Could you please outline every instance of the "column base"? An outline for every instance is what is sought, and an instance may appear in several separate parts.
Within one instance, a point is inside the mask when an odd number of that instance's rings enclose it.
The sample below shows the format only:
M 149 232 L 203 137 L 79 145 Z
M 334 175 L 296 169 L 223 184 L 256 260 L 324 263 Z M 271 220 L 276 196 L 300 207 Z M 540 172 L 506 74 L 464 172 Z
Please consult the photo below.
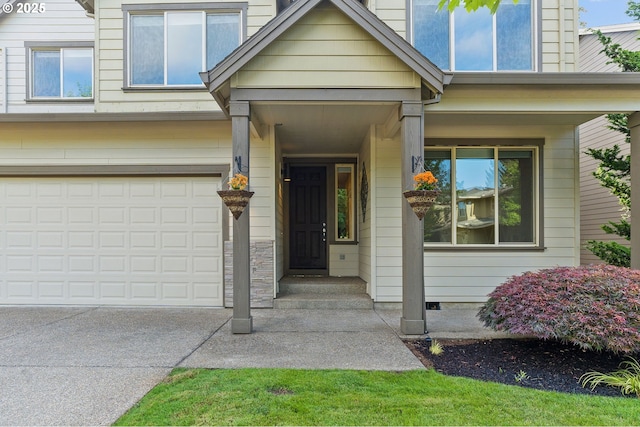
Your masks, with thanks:
M 231 332 L 234 334 L 248 334 L 252 333 L 252 318 L 251 316 L 248 318 L 231 318 Z
M 405 335 L 422 335 L 426 333 L 426 325 L 424 320 L 409 320 L 402 317 L 400 323 L 401 333 Z

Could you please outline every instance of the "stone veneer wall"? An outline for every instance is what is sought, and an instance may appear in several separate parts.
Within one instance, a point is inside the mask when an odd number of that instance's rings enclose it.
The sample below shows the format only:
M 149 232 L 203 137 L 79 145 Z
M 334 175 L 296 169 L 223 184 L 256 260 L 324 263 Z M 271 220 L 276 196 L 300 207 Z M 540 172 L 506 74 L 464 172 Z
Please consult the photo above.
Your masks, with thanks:
M 273 241 L 251 241 L 250 246 L 251 282 L 250 286 L 251 296 L 251 308 L 273 308 L 274 288 L 274 246 Z M 233 307 L 233 241 L 226 241 L 224 244 L 224 273 L 225 307 Z

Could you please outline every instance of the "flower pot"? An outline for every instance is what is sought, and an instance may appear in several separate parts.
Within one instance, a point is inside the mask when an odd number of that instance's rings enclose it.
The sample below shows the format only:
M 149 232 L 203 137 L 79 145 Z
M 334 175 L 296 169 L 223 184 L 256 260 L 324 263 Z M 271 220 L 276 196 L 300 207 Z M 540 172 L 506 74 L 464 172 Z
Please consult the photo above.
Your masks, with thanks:
M 236 220 L 238 219 L 248 204 L 251 197 L 253 196 L 254 192 L 243 190 L 221 190 L 217 192 L 220 196 L 225 204 L 229 209 Z
M 439 190 L 410 190 L 403 193 L 404 196 L 419 219 L 422 220 L 428 210 L 432 205 L 435 201 L 439 193 Z

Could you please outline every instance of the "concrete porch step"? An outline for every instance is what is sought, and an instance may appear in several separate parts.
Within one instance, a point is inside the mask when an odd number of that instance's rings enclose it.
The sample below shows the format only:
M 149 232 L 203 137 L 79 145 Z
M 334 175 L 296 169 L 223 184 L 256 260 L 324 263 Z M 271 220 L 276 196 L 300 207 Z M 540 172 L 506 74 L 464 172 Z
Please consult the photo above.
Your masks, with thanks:
M 274 309 L 334 309 L 338 310 L 345 309 L 373 309 L 373 302 L 367 294 L 338 294 L 316 293 L 297 293 L 281 295 L 274 300 Z
M 356 278 L 309 278 L 285 277 L 280 282 L 279 290 L 281 294 L 307 293 L 312 294 L 366 294 L 366 284 L 362 279 Z
M 366 292 L 366 283 L 358 277 L 298 277 L 291 276 L 280 279 L 278 296 L 274 301 L 274 308 L 279 309 L 373 309 L 373 303 L 370 297 Z

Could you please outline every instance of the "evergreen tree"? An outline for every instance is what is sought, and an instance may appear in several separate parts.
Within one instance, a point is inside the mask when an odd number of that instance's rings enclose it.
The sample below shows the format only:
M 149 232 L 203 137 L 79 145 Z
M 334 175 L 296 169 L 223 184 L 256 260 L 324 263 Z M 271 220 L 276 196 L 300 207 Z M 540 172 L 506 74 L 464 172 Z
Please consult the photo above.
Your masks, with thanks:
M 611 221 L 601 227 L 607 234 L 614 234 L 629 240 L 631 231 L 628 219 L 630 211 L 630 155 L 620 155 L 620 148 L 617 144 L 610 148 L 596 149 L 588 149 L 585 153 L 600 162 L 598 168 L 593 173 L 594 177 L 618 199 L 624 211 L 619 222 Z M 613 43 L 612 39 L 597 31 L 596 33 L 603 46 L 602 52 L 609 58 L 609 63 L 617 64 L 623 72 L 640 72 L 640 52 L 625 50 L 619 44 Z M 609 264 L 630 267 L 630 248 L 613 241 L 606 242 L 591 240 L 585 245 L 593 254 Z M 625 135 L 625 142 L 630 144 L 630 132 L 628 126 L 628 116 L 624 114 L 611 114 L 607 116 L 609 123 L 608 128 L 619 132 Z M 634 0 L 629 0 L 627 15 L 640 22 L 640 3 Z

